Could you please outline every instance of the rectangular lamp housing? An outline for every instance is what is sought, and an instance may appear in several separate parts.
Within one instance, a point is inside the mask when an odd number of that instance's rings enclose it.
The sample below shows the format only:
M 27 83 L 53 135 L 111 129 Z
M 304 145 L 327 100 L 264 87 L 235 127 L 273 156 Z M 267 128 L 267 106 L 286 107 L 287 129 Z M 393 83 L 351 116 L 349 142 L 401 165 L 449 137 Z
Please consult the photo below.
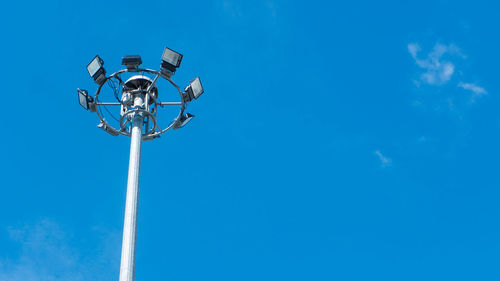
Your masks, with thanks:
M 118 131 L 112 127 L 107 126 L 102 120 L 101 123 L 96 126 L 102 129 L 113 136 L 118 136 L 120 134 L 119 131 Z
M 124 65 L 128 68 L 126 69 L 133 69 L 137 68 L 142 64 L 142 60 L 140 56 L 138 55 L 132 55 L 130 56 L 126 56 L 122 58 L 122 65 Z
M 81 89 L 77 89 L 79 102 L 81 106 L 87 110 L 89 110 L 91 106 L 91 103 L 93 103 L 93 99 L 92 97 L 88 95 L 88 91 L 86 90 Z
M 183 55 L 172 50 L 167 47 L 167 49 L 166 47 L 162 56 L 162 62 L 161 66 L 166 69 L 173 73 L 179 67 L 183 57 Z
M 88 64 L 87 69 L 90 76 L 95 79 L 102 74 L 106 72 L 105 71 L 103 67 L 104 63 L 104 62 L 97 54 L 96 57 Z
M 187 113 L 183 115 L 182 115 L 179 122 L 174 128 L 175 130 L 179 129 L 183 127 L 195 117 L 193 114 Z
M 189 83 L 191 84 L 185 88 L 185 95 L 186 101 L 190 101 L 194 99 L 198 99 L 204 92 L 201 82 L 200 78 L 198 77 L 197 77 Z

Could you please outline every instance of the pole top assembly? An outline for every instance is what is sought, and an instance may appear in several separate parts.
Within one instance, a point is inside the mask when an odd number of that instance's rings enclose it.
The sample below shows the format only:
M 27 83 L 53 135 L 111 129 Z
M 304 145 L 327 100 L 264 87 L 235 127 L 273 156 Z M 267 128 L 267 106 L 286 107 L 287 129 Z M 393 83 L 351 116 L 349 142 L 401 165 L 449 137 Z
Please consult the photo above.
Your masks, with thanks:
M 196 99 L 204 93 L 200 78 L 196 76 L 183 91 L 171 78 L 180 66 L 183 55 L 166 47 L 161 57 L 161 70 L 155 70 L 141 67 L 142 63 L 141 57 L 137 55 L 122 57 L 122 63 L 126 68 L 117 71 L 106 77 L 104 66 L 104 60 L 97 54 L 88 65 L 87 70 L 98 87 L 93 97 L 87 90 L 77 89 L 79 104 L 90 112 L 96 112 L 100 120 L 99 127 L 114 136 L 120 135 L 131 136 L 131 123 L 134 115 L 139 114 L 144 118 L 144 125 L 142 129 L 142 140 L 153 140 L 170 129 L 179 129 L 186 125 L 195 115 L 185 112 L 188 103 Z M 178 95 L 176 100 L 164 102 L 160 101 L 159 88 L 158 83 L 162 78 L 174 87 Z M 169 123 L 160 124 L 158 117 L 160 109 L 178 107 L 178 113 Z M 111 89 L 112 95 L 104 95 L 103 91 Z

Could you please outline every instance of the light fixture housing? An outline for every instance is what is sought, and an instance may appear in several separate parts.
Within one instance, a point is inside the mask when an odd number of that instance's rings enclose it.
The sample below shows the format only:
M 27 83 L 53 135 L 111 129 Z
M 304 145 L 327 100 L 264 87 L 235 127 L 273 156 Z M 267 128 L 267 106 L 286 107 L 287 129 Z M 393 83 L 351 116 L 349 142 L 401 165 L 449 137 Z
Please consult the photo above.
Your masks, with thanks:
M 136 69 L 142 64 L 142 60 L 140 56 L 138 55 L 132 55 L 128 56 L 124 56 L 122 59 L 122 65 L 124 65 L 128 68 L 126 69 Z
M 118 136 L 120 134 L 119 131 L 118 131 L 112 127 L 107 125 L 107 124 L 102 121 L 101 122 L 101 123 L 96 126 L 102 129 L 113 136 Z
M 191 80 L 190 84 L 185 88 L 184 94 L 184 98 L 186 102 L 192 101 L 194 99 L 198 99 L 204 92 L 201 82 L 200 78 L 196 77 L 195 79 Z
M 183 55 L 172 50 L 167 47 L 166 47 L 164 51 L 162 56 L 161 73 L 169 77 L 173 75 L 178 67 L 179 67 L 183 57 Z
M 95 106 L 93 97 L 89 95 L 87 90 L 81 89 L 77 89 L 78 97 L 79 102 L 82 107 L 87 110 L 90 110 L 91 112 L 95 112 Z
M 195 117 L 193 114 L 187 113 L 183 115 L 182 115 L 179 120 L 174 127 L 174 131 L 175 130 L 179 129 L 183 127 Z
M 103 69 L 104 61 L 97 55 L 95 56 L 93 60 L 89 63 L 87 67 L 87 72 L 88 70 L 89 74 L 94 80 L 97 84 L 102 85 L 106 79 L 106 72 L 104 68 Z
M 158 134 L 153 134 L 151 135 L 147 135 L 142 137 L 142 140 L 145 141 L 150 141 L 160 137 L 160 135 Z

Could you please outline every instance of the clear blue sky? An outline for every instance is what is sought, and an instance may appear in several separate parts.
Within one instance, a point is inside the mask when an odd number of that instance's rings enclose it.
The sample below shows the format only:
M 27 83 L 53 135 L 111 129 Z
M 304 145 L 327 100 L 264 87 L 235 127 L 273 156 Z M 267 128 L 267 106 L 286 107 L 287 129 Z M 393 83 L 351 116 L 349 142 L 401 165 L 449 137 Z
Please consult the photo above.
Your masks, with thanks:
M 9 1 L 2 4 L 2 100 L 3 126 L 0 142 L 0 281 L 64 281 L 118 280 L 129 144 L 127 137 L 112 137 L 97 128 L 98 118 L 79 107 L 75 88 L 97 89 L 84 68 L 96 54 L 101 55 L 109 72 L 119 69 L 122 55 L 140 54 L 146 67 L 157 68 L 165 45 L 185 55 L 175 79 L 181 86 L 197 75 L 201 76 L 206 93 L 188 108 L 197 117 L 186 127 L 143 145 L 136 280 L 164 280 L 500 280 L 499 188 L 500 128 L 498 70 L 500 55 L 498 4 L 492 1 L 354 1 L 250 1 L 48 1 Z

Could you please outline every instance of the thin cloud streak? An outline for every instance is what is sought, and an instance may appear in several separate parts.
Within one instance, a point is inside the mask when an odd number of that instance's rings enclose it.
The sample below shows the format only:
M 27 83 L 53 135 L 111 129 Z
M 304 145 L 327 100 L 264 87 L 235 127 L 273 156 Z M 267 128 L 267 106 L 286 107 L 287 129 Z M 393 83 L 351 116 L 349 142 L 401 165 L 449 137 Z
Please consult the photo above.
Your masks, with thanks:
M 388 167 L 392 165 L 392 159 L 389 158 L 382 154 L 380 150 L 375 150 L 374 153 L 378 158 L 380 161 L 382 169 Z
M 473 83 L 466 83 L 460 82 L 458 85 L 458 87 L 462 88 L 462 89 L 470 91 L 473 93 L 472 100 L 473 101 L 477 98 L 482 97 L 480 96 L 486 95 L 488 94 L 486 90 L 483 88 Z

